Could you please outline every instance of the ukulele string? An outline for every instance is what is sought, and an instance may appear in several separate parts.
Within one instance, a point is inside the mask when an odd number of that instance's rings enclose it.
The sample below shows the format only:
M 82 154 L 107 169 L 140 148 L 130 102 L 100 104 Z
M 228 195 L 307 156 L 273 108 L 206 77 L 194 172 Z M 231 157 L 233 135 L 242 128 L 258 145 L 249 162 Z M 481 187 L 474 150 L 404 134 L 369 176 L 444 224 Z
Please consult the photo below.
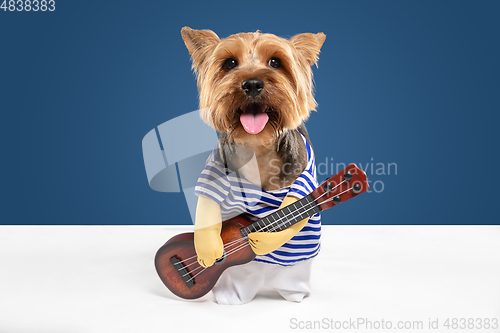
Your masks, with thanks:
M 269 224 L 253 232 L 260 232 L 267 228 L 271 228 L 274 224 L 278 223 L 272 230 L 268 230 L 267 232 L 273 232 L 278 229 L 277 228 L 283 226 L 279 224 L 279 222 L 283 220 L 283 219 L 288 220 L 289 216 L 295 214 L 289 210 L 289 213 L 283 216 Z M 318 200 L 326 194 L 334 190 L 343 183 L 347 181 L 345 180 L 344 180 L 329 191 L 324 193 L 318 197 L 304 205 L 300 208 L 306 208 L 307 206 L 318 202 L 315 200 Z M 233 243 L 237 243 L 241 241 L 243 239 L 247 240 L 248 238 L 249 237 L 245 236 L 244 237 L 225 244 L 227 246 L 232 244 Z M 304 213 L 308 212 L 311 209 L 307 209 Z M 283 210 L 286 208 L 284 206 Z M 314 208 L 316 207 L 311 207 Z
M 245 240 L 243 244 L 236 245 L 236 247 L 232 249 L 231 250 L 231 251 L 226 253 L 226 257 L 243 249 L 250 245 L 251 244 L 246 241 Z M 333 196 L 332 198 L 328 199 L 325 200 L 317 204 L 320 205 L 328 201 L 329 200 L 333 200 Z M 242 242 L 244 239 L 248 239 L 248 236 L 245 237 L 240 239 Z M 307 212 L 312 209 L 316 208 L 317 207 L 312 207 L 305 212 Z M 265 229 L 265 227 L 256 231 L 254 232 L 258 232 L 261 230 Z M 286 221 L 280 226 L 284 226 L 287 222 Z M 339 194 L 339 195 L 345 192 L 351 190 L 349 189 L 345 191 Z M 316 200 L 320 198 L 318 196 L 318 198 Z
M 236 246 L 229 250 L 225 255 L 226 257 L 231 254 L 243 248 L 247 245 L 248 236 L 235 240 L 224 245 L 224 249 L 230 249 L 228 248 L 234 244 Z M 254 232 L 260 232 L 266 228 L 270 227 L 274 224 L 278 223 L 284 219 L 288 218 L 290 215 L 294 215 L 289 209 L 289 213 L 278 219 L 272 223 L 257 230 Z M 307 207 L 307 206 L 317 202 L 317 201 L 326 194 L 329 193 L 346 181 L 345 180 L 335 186 L 331 191 L 325 192 L 317 198 L 302 207 Z M 282 224 L 277 224 L 273 229 L 267 232 L 272 232 L 278 229 L 277 228 L 285 225 L 286 221 Z M 174 265 L 182 263 L 189 260 L 198 257 L 196 255 L 179 262 L 174 264 Z M 197 259 L 191 263 L 185 266 L 186 268 L 198 262 Z M 313 208 L 308 209 L 303 213 L 305 213 L 316 207 L 311 207 Z M 327 201 L 327 200 L 317 204 L 319 205 Z M 340 194 L 342 194 L 349 190 L 346 190 Z M 177 269 L 179 270 L 183 268 Z
M 186 282 L 186 283 L 191 281 L 192 280 L 197 276 L 205 271 L 208 267 L 203 268 L 200 272 L 199 272 L 187 281 Z M 199 266 L 202 267 L 204 266 Z
M 347 181 L 345 180 L 344 180 L 329 191 L 324 193 L 312 201 L 309 202 L 304 206 L 300 208 L 304 208 L 311 204 L 316 203 L 318 206 L 324 202 L 318 203 L 317 202 L 317 200 L 318 200 L 326 194 L 329 193 L 337 188 L 337 187 L 343 185 L 341 184 Z M 293 214 L 289 208 L 289 214 L 282 217 L 270 224 L 261 228 L 261 229 L 254 231 L 256 232 L 260 232 L 266 228 L 270 227 L 274 224 L 281 221 L 282 219 L 286 218 L 287 222 L 288 221 L 288 217 Z M 267 232 L 274 232 L 279 227 L 284 226 L 278 224 L 271 230 Z M 308 213 L 307 212 L 316 207 L 312 207 L 312 208 L 305 211 L 304 213 Z M 283 208 L 284 209 L 287 207 Z
M 275 227 L 271 230 L 267 231 L 268 232 L 274 232 L 279 227 L 283 226 L 287 223 L 288 219 L 287 219 L 290 215 L 294 214 L 290 211 L 290 209 L 288 214 L 281 217 L 272 223 L 263 227 L 253 232 L 260 232 L 267 228 L 270 228 L 274 223 L 278 223 Z M 238 251 L 242 249 L 247 245 L 249 245 L 250 244 L 246 241 L 248 240 L 248 235 L 236 240 L 239 241 L 244 241 L 244 244 L 238 244 L 236 247 L 238 248 L 234 248 L 233 247 L 232 252 L 229 252 L 225 255 L 227 256 Z M 311 205 L 313 203 L 317 203 L 316 200 L 318 200 L 323 196 L 329 192 L 325 192 L 317 198 L 316 198 L 301 208 L 307 207 L 307 205 Z M 316 208 L 316 207 L 324 202 L 324 201 L 317 205 L 306 210 L 304 213 L 306 213 L 312 209 Z M 283 224 L 279 224 L 278 222 L 279 222 L 284 219 L 286 219 L 284 223 Z M 340 185 L 339 183 L 337 186 Z
M 224 250 L 228 249 L 228 252 L 223 256 L 226 257 L 237 252 L 245 247 L 250 244 L 247 241 L 249 236 L 245 236 L 241 238 L 230 242 L 224 245 Z M 280 218 L 268 225 L 267 225 L 253 232 L 260 232 L 267 228 L 269 228 L 275 224 L 272 230 L 266 232 L 273 232 L 279 228 L 285 225 L 288 221 L 288 217 L 293 214 L 289 208 L 289 213 Z M 329 193 L 346 181 L 344 180 L 329 191 L 324 193 L 307 204 L 300 208 L 304 208 L 316 202 L 318 206 L 326 202 L 331 199 L 333 200 L 333 197 L 329 199 L 323 201 L 319 203 L 317 201 L 326 194 Z M 188 258 L 174 264 L 176 265 L 197 257 L 197 255 Z M 185 268 L 189 267 L 199 262 L 196 260 L 191 263 L 183 267 Z M 305 213 L 317 207 L 315 206 L 303 211 Z M 280 224 L 278 223 L 284 219 L 286 219 L 285 223 Z M 340 195 L 353 188 L 351 188 L 339 194 Z M 236 246 L 230 249 L 229 249 L 232 245 Z M 184 269 L 181 268 L 177 270 Z
M 246 242 L 245 243 L 239 246 L 236 246 L 239 248 L 233 248 L 231 252 L 226 253 L 226 257 L 233 253 L 237 252 L 242 249 L 250 243 Z M 333 200 L 333 196 L 332 198 L 327 199 L 317 204 L 320 205 L 330 200 L 334 201 Z M 344 191 L 337 195 L 341 195 L 346 192 L 352 189 L 352 187 Z M 310 208 L 304 212 L 308 212 L 310 210 L 316 208 L 314 207 Z M 280 227 L 286 225 L 287 221 L 284 222 L 284 223 L 279 226 Z M 258 232 L 265 228 L 263 228 L 261 229 L 255 232 Z M 316 200 L 320 198 L 319 196 Z M 244 238 L 248 238 L 247 236 Z
M 190 274 L 195 272 L 196 271 L 201 268 L 202 268 L 204 267 L 200 265 L 199 267 L 198 265 L 198 267 L 191 270 L 191 272 L 188 271 L 188 272 L 181 276 L 183 277 Z
M 225 257 L 229 256 L 229 255 L 239 251 L 247 246 L 249 246 L 249 244 L 250 243 L 246 242 L 245 243 L 241 245 L 236 249 L 234 249 L 228 253 L 226 253 Z M 202 270 L 188 280 L 186 283 L 191 281 L 192 280 L 197 276 L 204 272 L 208 267 L 204 267 Z M 333 200 L 334 197 L 330 198 L 318 203 L 318 205 L 325 203 L 330 200 L 334 201 Z M 340 195 L 352 189 L 352 187 L 348 189 L 337 195 Z M 314 202 L 317 200 L 326 193 L 328 193 L 329 192 L 325 192 L 324 194 L 317 198 L 312 202 Z M 203 266 L 200 265 L 199 267 L 192 271 L 193 272 Z M 310 209 L 314 209 L 316 207 L 314 207 Z M 308 212 L 310 210 L 309 208 Z
M 244 237 L 234 240 L 224 245 L 224 250 L 231 251 L 237 249 L 235 248 L 241 249 L 238 247 L 244 243 L 243 245 L 247 244 L 248 236 L 244 236 Z M 272 223 L 257 230 L 254 232 L 260 232 L 266 228 L 270 228 L 273 225 L 287 218 L 293 214 L 289 209 L 289 213 L 272 222 Z M 307 203 L 303 208 L 314 203 L 326 194 L 332 191 L 337 187 L 341 185 L 345 180 L 336 186 L 330 191 L 324 193 L 317 198 L 312 201 Z M 174 264 L 175 265 L 185 262 L 189 260 L 197 257 L 197 254 L 191 257 L 183 260 Z M 197 259 L 191 263 L 184 266 L 185 268 L 189 267 L 198 262 Z M 273 229 L 267 232 L 272 232 L 276 230 L 281 225 L 277 224 Z M 237 246 L 230 249 L 228 248 L 233 245 Z M 227 256 L 233 252 L 227 253 L 224 255 Z M 307 212 L 311 209 L 309 209 L 304 212 Z M 177 269 L 181 270 L 182 268 Z M 312 209 L 316 207 L 312 207 Z

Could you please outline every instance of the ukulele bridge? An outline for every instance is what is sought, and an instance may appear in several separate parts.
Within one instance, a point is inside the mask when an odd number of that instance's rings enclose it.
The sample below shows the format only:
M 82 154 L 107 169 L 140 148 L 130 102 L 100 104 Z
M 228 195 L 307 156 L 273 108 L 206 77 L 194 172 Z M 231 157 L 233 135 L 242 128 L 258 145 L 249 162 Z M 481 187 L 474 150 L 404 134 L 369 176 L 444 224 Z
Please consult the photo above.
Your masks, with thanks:
M 195 285 L 194 279 L 191 274 L 185 266 L 181 259 L 174 255 L 169 260 L 170 262 L 177 271 L 181 278 L 185 283 L 188 288 L 190 288 Z

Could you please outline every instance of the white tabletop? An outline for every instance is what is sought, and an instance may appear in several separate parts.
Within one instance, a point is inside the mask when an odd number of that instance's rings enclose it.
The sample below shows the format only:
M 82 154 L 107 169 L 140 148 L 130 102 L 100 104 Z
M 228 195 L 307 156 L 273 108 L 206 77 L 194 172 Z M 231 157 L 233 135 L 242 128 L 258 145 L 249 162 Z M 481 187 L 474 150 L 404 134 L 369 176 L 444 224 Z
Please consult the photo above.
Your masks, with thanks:
M 184 301 L 171 294 L 157 277 L 153 262 L 156 251 L 166 240 L 178 233 L 192 230 L 191 226 L 19 226 L 2 226 L 0 230 L 0 333 L 66 333 L 159 332 L 293 332 L 316 325 L 316 331 L 332 331 L 333 325 L 359 325 L 344 331 L 367 332 L 390 332 L 399 324 L 417 327 L 421 324 L 424 328 L 400 330 L 406 332 L 444 332 L 445 319 L 451 318 L 500 319 L 500 227 L 444 227 L 323 226 L 322 250 L 313 263 L 312 295 L 301 303 L 288 303 L 272 290 L 264 290 L 250 303 L 239 306 L 221 306 L 214 303 L 211 293 L 196 301 Z M 500 332 L 492 329 L 448 330 L 452 332 Z M 366 329 L 380 324 L 391 322 L 393 329 Z M 429 319 L 434 325 L 437 318 L 440 330 L 428 329 Z

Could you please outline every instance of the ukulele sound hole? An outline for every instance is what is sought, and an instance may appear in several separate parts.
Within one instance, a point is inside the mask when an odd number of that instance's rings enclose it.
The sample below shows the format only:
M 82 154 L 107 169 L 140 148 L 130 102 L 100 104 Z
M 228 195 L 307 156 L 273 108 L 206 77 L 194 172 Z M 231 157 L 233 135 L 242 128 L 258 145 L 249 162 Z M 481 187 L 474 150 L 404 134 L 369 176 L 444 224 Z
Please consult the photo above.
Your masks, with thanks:
M 215 261 L 214 265 L 219 265 L 223 264 L 226 260 L 227 256 L 226 258 L 226 252 L 224 249 L 224 252 L 222 256 Z

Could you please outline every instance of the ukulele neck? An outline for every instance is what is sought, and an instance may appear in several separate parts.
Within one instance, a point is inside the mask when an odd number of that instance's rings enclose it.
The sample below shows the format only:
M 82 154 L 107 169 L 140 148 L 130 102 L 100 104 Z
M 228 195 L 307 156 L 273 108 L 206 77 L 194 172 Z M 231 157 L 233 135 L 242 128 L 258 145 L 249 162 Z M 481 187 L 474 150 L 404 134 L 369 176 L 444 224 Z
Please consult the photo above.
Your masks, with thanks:
M 366 173 L 354 164 L 351 164 L 335 175 L 329 178 L 307 196 L 241 229 L 243 237 L 253 232 L 276 232 L 281 231 L 317 213 L 328 209 L 346 201 L 368 190 L 369 186 Z
M 312 194 L 309 194 L 301 199 L 247 226 L 241 229 L 242 234 L 244 237 L 253 232 L 276 232 L 281 231 L 305 219 L 314 215 L 322 210 L 320 206 L 316 202 Z

